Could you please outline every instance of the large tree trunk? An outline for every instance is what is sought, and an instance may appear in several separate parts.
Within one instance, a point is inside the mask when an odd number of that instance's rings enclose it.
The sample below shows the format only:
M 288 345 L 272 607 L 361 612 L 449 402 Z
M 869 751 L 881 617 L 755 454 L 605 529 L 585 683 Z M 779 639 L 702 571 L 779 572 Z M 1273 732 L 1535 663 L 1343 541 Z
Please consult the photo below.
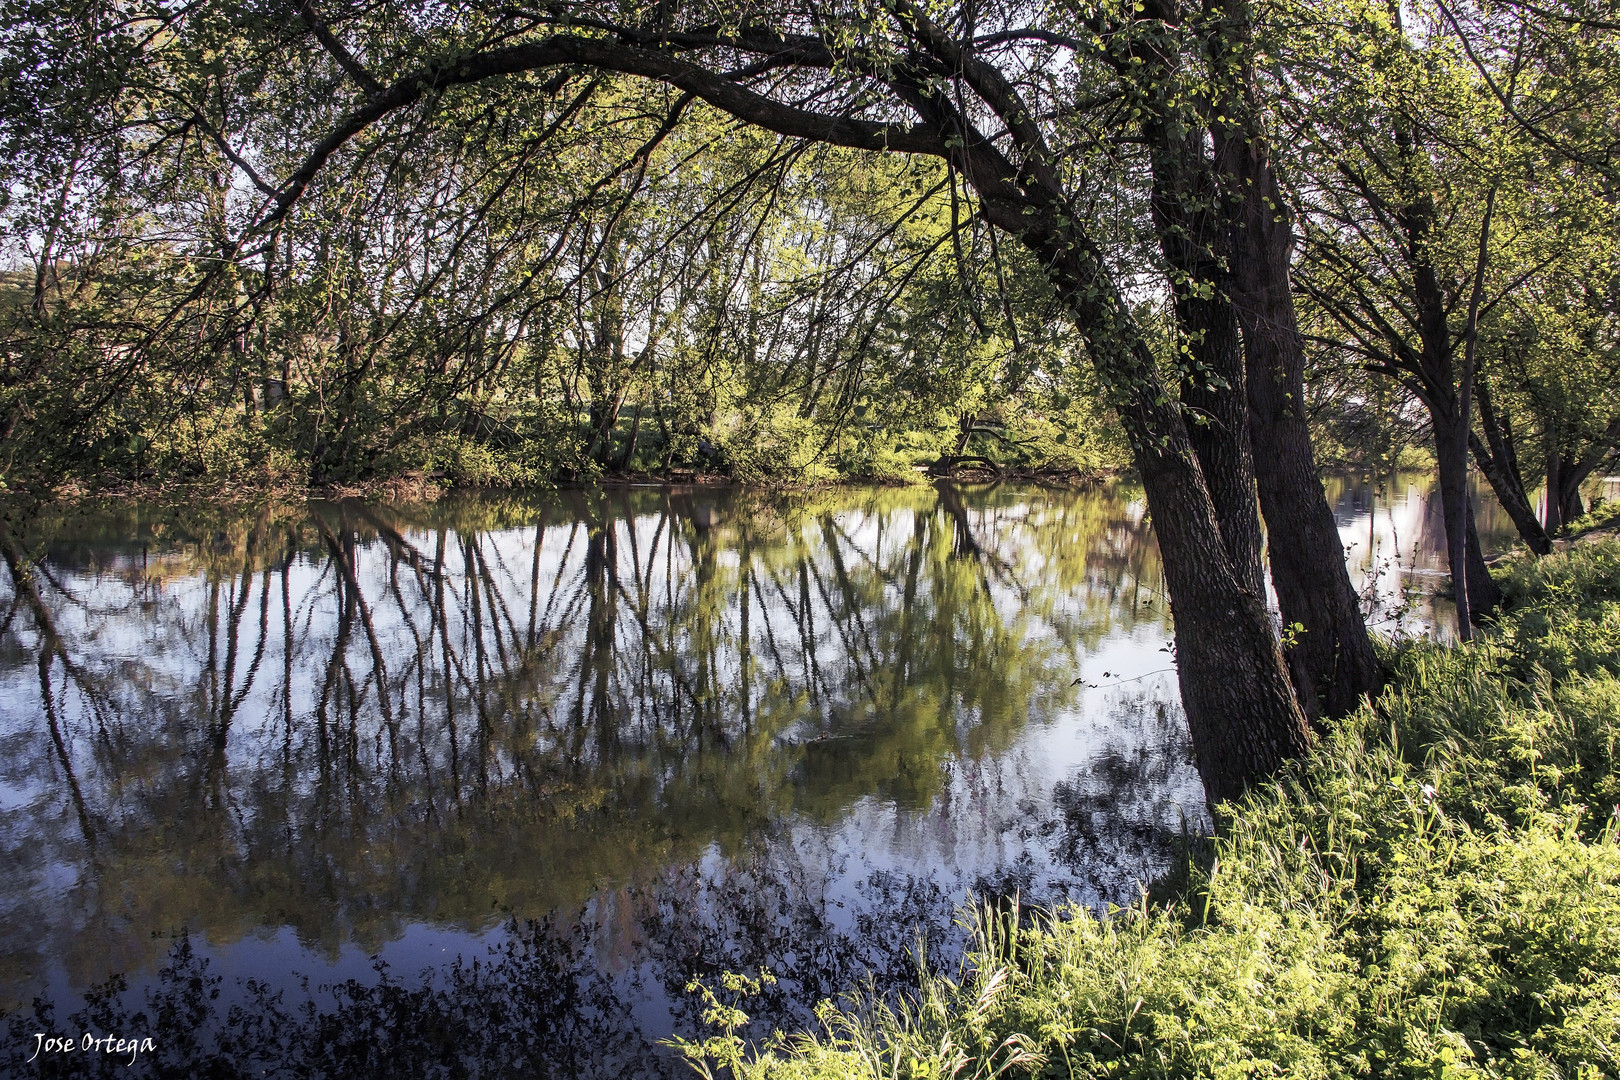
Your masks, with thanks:
M 1563 526 L 1567 526 L 1571 522 L 1585 514 L 1584 504 L 1580 493 L 1580 480 L 1569 475 L 1575 471 L 1569 468 L 1565 474 L 1560 497 L 1560 512 Z
M 1307 702 L 1314 698 L 1321 715 L 1337 718 L 1349 714 L 1365 696 L 1378 693 L 1386 675 L 1372 644 L 1345 561 L 1343 540 L 1319 477 L 1303 408 L 1303 364 L 1301 351 L 1269 339 L 1274 319 L 1292 328 L 1293 302 L 1285 301 L 1286 316 L 1261 314 L 1275 306 L 1264 289 L 1246 296 L 1246 337 L 1257 344 L 1249 349 L 1248 392 L 1260 503 L 1268 531 L 1267 555 L 1282 621 L 1304 627 L 1288 652 L 1290 667 Z
M 1174 621 L 1178 673 L 1183 704 L 1206 795 L 1211 805 L 1236 797 L 1250 783 L 1272 774 L 1285 762 L 1306 752 L 1313 742 L 1310 725 L 1296 697 L 1262 595 L 1248 588 L 1228 548 L 1179 404 L 1165 390 L 1155 358 L 1103 268 L 1101 255 L 1086 235 L 1046 219 L 989 204 L 991 221 L 1019 235 L 1044 262 L 1062 300 L 1086 335 L 1088 350 L 1121 416 L 1145 490 L 1163 560 Z
M 1282 620 L 1305 628 L 1287 657 L 1303 703 L 1330 717 L 1344 716 L 1382 685 L 1384 673 L 1371 642 L 1345 562 L 1344 547 L 1315 463 L 1304 405 L 1304 350 L 1290 286 L 1291 227 L 1254 100 L 1249 15 L 1246 4 L 1234 3 L 1225 12 L 1233 22 L 1215 38 L 1215 52 L 1230 78 L 1218 110 L 1225 119 L 1211 125 L 1218 173 L 1226 187 L 1226 205 L 1231 228 L 1234 304 L 1243 335 L 1250 429 L 1259 499 L 1268 534 L 1267 553 Z
M 1136 460 L 1145 487 L 1164 564 L 1174 614 L 1179 683 L 1195 751 L 1210 805 L 1238 795 L 1249 781 L 1269 775 L 1288 760 L 1304 753 L 1312 745 L 1308 722 L 1295 697 L 1262 595 L 1245 588 L 1240 574 L 1220 540 L 1219 526 L 1194 453 L 1183 437 L 1164 447 L 1137 447 Z
M 1256 500 L 1255 469 L 1248 427 L 1242 340 L 1230 296 L 1229 274 L 1223 256 L 1227 237 L 1215 209 L 1217 193 L 1214 173 L 1201 134 L 1161 120 L 1143 127 L 1152 144 L 1153 216 L 1160 247 L 1170 267 L 1175 312 L 1192 360 L 1192 372 L 1183 378 L 1179 394 L 1188 414 L 1187 435 L 1200 463 L 1225 546 L 1242 586 L 1255 596 L 1263 597 L 1262 537 Z
M 1563 456 L 1555 447 L 1546 454 L 1546 468 L 1544 518 L 1544 528 L 1549 535 L 1555 535 L 1562 529 L 1565 522 L 1562 494 L 1564 486 L 1562 472 Z
M 1255 482 L 1256 470 L 1248 425 L 1248 407 L 1244 392 L 1243 352 L 1239 329 L 1230 302 L 1223 297 L 1218 300 L 1186 299 L 1176 303 L 1183 327 L 1202 337 L 1194 353 L 1224 385 L 1215 385 L 1198 377 L 1182 380 L 1181 401 L 1190 409 L 1189 438 L 1203 470 L 1225 545 L 1243 587 L 1259 598 L 1265 595 L 1261 532 Z

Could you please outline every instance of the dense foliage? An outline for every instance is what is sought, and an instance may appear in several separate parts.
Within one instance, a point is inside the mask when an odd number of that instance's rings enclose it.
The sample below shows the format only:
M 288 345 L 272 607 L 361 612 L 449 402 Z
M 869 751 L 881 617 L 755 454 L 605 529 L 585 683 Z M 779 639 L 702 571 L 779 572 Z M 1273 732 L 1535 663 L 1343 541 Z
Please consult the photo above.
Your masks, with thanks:
M 747 1061 L 735 1039 L 719 1036 L 693 1054 L 747 1077 L 1009 1076 L 1598 1077 L 1620 1071 L 1620 849 L 1620 543 L 1610 541 L 1508 569 L 1504 582 L 1511 608 L 1485 640 L 1457 648 L 1411 642 L 1398 651 L 1395 682 L 1379 701 L 1334 727 L 1318 752 L 1274 783 L 1229 806 L 1211 854 L 1167 904 L 1151 899 L 1103 918 L 1079 908 L 1036 916 L 1017 929 L 1006 908 L 988 907 L 978 916 L 978 943 L 957 979 L 928 976 L 921 995 L 898 1009 L 871 1000 L 824 1008 L 827 1030 L 818 1038 L 781 1043 Z M 735 1021 L 724 987 L 713 994 L 712 1020 Z
M 340 115 L 329 58 L 295 33 L 302 25 L 226 8 L 126 11 L 93 3 L 59 8 L 16 3 L 0 11 L 0 84 L 9 87 L 0 169 L 6 274 L 0 313 L 0 419 L 10 444 L 0 462 L 10 488 L 170 480 L 341 482 L 422 472 L 477 486 L 692 468 L 746 479 L 907 476 L 946 457 L 1096 476 L 1124 466 L 1123 444 L 1089 377 L 1070 362 L 1078 341 L 1028 254 L 977 229 L 956 177 L 937 161 L 848 150 L 764 134 L 688 98 L 607 73 L 513 80 L 437 96 L 424 113 L 381 125 L 313 182 L 291 213 L 261 232 L 256 188 L 296 170 L 304 146 Z M 445 30 L 409 16 L 381 33 L 432 45 Z
M 342 481 L 419 471 L 473 484 L 691 467 L 743 476 L 903 475 L 949 456 L 1082 473 L 1113 471 L 1127 462 L 1107 383 L 1074 360 L 1099 327 L 1072 325 L 1037 257 L 986 226 L 988 210 L 959 163 L 843 148 L 769 133 L 674 87 L 576 66 L 432 87 L 412 108 L 375 119 L 306 174 L 308 152 L 415 56 L 466 56 L 539 31 L 635 19 L 609 5 L 497 14 L 453 4 L 435 14 L 333 3 L 279 12 L 253 6 L 10 2 L 0 7 L 0 270 L 0 423 L 10 444 L 0 462 L 9 488 L 198 478 Z M 1612 100 L 1613 29 L 1574 6 L 1549 18 L 1515 7 L 1334 3 L 1269 2 L 1252 10 L 1256 90 L 1277 133 L 1278 167 L 1304 249 L 1297 282 L 1312 350 L 1311 406 L 1323 459 L 1379 466 L 1428 441 L 1428 420 L 1478 368 L 1482 450 L 1509 487 L 1559 489 L 1547 531 L 1581 512 L 1579 488 L 1616 442 L 1614 196 L 1605 101 Z M 1178 25 L 1173 9 L 1120 13 L 1107 3 L 1028 12 L 1014 3 L 994 20 L 1036 28 L 986 35 L 985 56 L 1006 57 L 1017 88 L 1044 108 L 1071 215 L 1085 222 L 1172 384 L 1223 383 L 1182 301 L 1222 287 L 1204 191 L 1180 190 L 1151 143 L 1189 123 L 1226 123 L 1191 102 L 1219 93 L 1220 19 Z M 839 48 L 897 49 L 860 4 L 816 15 Z M 839 115 L 886 115 L 869 82 L 826 107 Z M 1211 265 L 1178 263 L 1175 235 L 1210 247 Z M 945 26 L 991 24 L 977 8 L 934 12 Z M 790 102 L 797 90 L 742 79 Z M 1159 18 L 1186 38 L 1158 42 Z

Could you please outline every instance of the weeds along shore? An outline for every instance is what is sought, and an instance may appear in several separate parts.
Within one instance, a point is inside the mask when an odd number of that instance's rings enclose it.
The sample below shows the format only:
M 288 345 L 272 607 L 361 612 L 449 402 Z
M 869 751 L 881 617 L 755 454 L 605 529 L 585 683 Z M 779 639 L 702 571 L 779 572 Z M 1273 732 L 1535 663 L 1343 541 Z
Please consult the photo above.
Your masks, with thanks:
M 1226 808 L 1218 834 L 1170 895 L 1102 915 L 1077 907 L 1016 918 L 992 906 L 971 914 L 977 939 L 958 972 L 926 974 L 918 995 L 897 1004 L 855 995 L 823 1005 L 821 1031 L 746 1045 L 738 1034 L 752 983 L 739 975 L 705 989 L 717 1035 L 682 1047 L 704 1075 L 758 1078 L 937 1077 L 1595 1077 L 1620 1075 L 1620 711 L 1620 541 L 1610 538 L 1537 560 L 1511 561 L 1497 574 L 1509 601 L 1488 635 L 1465 647 L 1409 642 L 1390 647 L 1394 678 L 1380 698 L 1326 732 L 1314 754 Z

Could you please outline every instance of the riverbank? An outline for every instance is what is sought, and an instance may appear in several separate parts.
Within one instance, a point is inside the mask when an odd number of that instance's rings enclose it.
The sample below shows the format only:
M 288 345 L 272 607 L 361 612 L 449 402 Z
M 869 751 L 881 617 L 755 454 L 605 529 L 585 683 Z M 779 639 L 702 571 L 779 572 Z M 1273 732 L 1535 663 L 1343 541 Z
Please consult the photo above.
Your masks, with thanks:
M 928 974 L 919 995 L 899 1009 L 856 999 L 822 1007 L 824 1029 L 813 1037 L 772 1042 L 756 1055 L 727 1031 L 687 1050 L 712 1075 L 801 1078 L 979 1076 L 1204 1076 L 1595 1077 L 1620 1069 L 1620 775 L 1620 542 L 1608 538 L 1537 561 L 1514 561 L 1500 574 L 1510 606 L 1485 640 L 1459 649 L 1412 642 L 1391 658 L 1397 677 L 1378 703 L 1338 725 L 1313 757 L 1232 808 L 1211 852 L 1167 902 L 1148 900 L 1103 919 L 1077 908 L 1026 918 L 1018 929 L 1003 911 L 979 914 L 976 944 L 955 976 Z M 711 995 L 709 1018 L 724 1029 L 747 1010 L 747 983 L 734 980 Z
M 788 476 L 764 480 L 744 480 L 704 470 L 672 470 L 662 473 L 608 473 L 592 477 L 564 477 L 542 483 L 520 478 L 508 484 L 494 480 L 466 483 L 440 473 L 414 472 L 346 482 L 304 483 L 269 476 L 249 483 L 236 478 L 221 480 L 156 480 L 92 485 L 71 481 L 43 494 L 7 491 L 0 485 L 0 516 L 13 507 L 36 511 L 45 507 L 120 506 L 143 504 L 158 507 L 205 505 L 229 509 L 270 504 L 293 504 L 310 500 L 364 499 L 401 504 L 431 503 L 457 492 L 533 493 L 572 488 L 664 487 L 673 489 L 741 487 L 785 493 L 825 490 L 843 487 L 898 487 L 949 479 L 964 483 L 1017 482 L 1059 488 L 1083 488 L 1127 477 L 1128 471 L 1029 470 L 1008 468 L 1003 470 L 965 469 L 946 476 L 919 470 L 906 474 L 832 476 L 809 480 Z

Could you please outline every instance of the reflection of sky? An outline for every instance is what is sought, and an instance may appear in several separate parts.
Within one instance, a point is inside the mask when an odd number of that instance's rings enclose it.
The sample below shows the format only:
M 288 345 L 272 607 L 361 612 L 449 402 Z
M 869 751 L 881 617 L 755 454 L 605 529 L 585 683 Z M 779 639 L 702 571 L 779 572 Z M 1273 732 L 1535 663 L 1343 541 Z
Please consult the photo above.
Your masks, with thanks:
M 1378 633 L 1449 638 L 1454 634 L 1455 610 L 1450 600 L 1434 593 L 1448 587 L 1449 575 L 1442 511 L 1437 491 L 1427 474 L 1399 473 L 1376 482 L 1334 478 L 1327 483 L 1354 585 L 1360 595 L 1371 628 Z M 1510 549 L 1517 538 L 1516 531 L 1487 486 L 1476 482 L 1472 493 L 1478 531 L 1487 558 Z
M 399 516 L 403 537 L 442 578 L 398 560 L 364 521 L 328 520 L 353 540 L 353 573 L 385 667 L 388 708 L 402 734 L 390 750 L 371 642 L 357 624 L 340 645 L 341 577 L 321 538 L 242 570 L 216 542 L 84 543 L 54 547 L 44 592 L 70 657 L 98 695 L 94 703 L 53 665 L 54 732 L 40 692 L 37 630 L 16 614 L 0 645 L 0 977 L 7 1005 L 41 988 L 59 999 L 121 969 L 139 990 L 179 926 L 186 925 L 236 1001 L 244 978 L 374 981 L 373 953 L 403 979 L 509 943 L 506 919 L 558 913 L 645 1036 L 683 1029 L 685 971 L 773 962 L 807 971 L 837 953 L 828 978 L 856 979 L 862 963 L 894 963 L 919 919 L 944 929 L 954 906 L 984 890 L 1095 903 L 1124 899 L 1165 868 L 1183 827 L 1203 824 L 1201 794 L 1180 718 L 1157 555 L 1131 491 L 1050 494 L 999 487 L 963 491 L 957 519 L 930 491 L 841 495 L 825 514 L 753 516 L 713 495 L 674 506 L 660 496 L 611 506 L 609 556 L 617 570 L 607 691 L 618 743 L 579 738 L 592 696 L 593 605 L 586 504 L 560 497 L 521 523 Z M 1329 482 L 1354 581 L 1378 630 L 1448 634 L 1440 510 L 1423 477 L 1398 476 L 1379 485 Z M 555 762 L 598 771 L 618 787 L 584 810 L 668 831 L 613 851 L 611 829 L 579 828 L 549 847 L 541 825 L 479 810 L 472 772 L 509 804 L 572 794 Z M 900 603 L 920 544 L 927 552 L 916 588 L 926 647 L 987 665 L 949 675 L 961 682 L 878 701 L 867 688 L 906 638 Z M 352 671 L 351 708 L 327 702 L 356 765 L 331 809 L 309 733 L 334 662 Z M 1487 491 L 1477 491 L 1477 515 L 1488 553 L 1505 549 L 1514 533 Z M 435 846 L 442 832 L 491 865 L 468 867 L 472 883 L 433 877 L 458 857 Z M 718 689 L 696 736 L 682 694 L 705 678 Z M 903 776 L 889 784 L 860 770 L 864 755 L 894 755 Z M 85 842 L 68 768 L 100 840 Z M 210 724 L 231 713 L 222 753 L 210 756 Z M 1010 705 L 982 693 L 998 683 L 1024 688 Z M 706 814 L 704 781 L 731 782 Z M 694 836 L 658 815 L 692 813 Z M 446 690 L 461 726 L 444 731 Z M 805 978 L 805 999 L 832 991 Z M 931 680 L 927 656 L 907 661 Z M 18 599 L 1 580 L 0 606 Z
M 809 741 L 883 738 L 884 713 L 862 699 L 861 643 L 892 635 L 919 535 L 934 545 L 916 594 L 953 635 L 934 645 L 965 656 L 998 628 L 1018 635 L 991 658 L 1034 680 L 1022 713 L 992 720 L 974 694 L 1009 672 L 973 671 L 955 692 L 906 699 L 925 728 L 931 708 L 954 724 L 954 742 L 923 805 L 852 786 L 831 806 L 768 795 L 742 844 L 648 845 L 673 857 L 627 871 L 621 861 L 557 868 L 561 877 L 595 882 L 585 894 L 517 880 L 475 918 L 466 907 L 450 918 L 405 880 L 425 872 L 416 804 L 461 813 L 451 763 L 478 758 L 486 785 L 521 799 L 537 762 L 609 763 L 610 746 L 579 744 L 578 704 L 589 696 L 592 612 L 587 528 L 554 508 L 537 524 L 483 530 L 404 525 L 404 539 L 443 575 L 421 574 L 361 524 L 352 568 L 376 648 L 358 623 L 340 643 L 341 575 L 321 543 L 237 573 L 183 545 L 74 547 L 41 586 L 69 656 L 94 689 L 93 702 L 55 665 L 50 679 L 58 731 L 46 721 L 36 660 L 42 637 L 20 617 L 0 643 L 0 839 L 12 870 L 0 892 L 8 1000 L 50 983 L 58 995 L 120 971 L 151 970 L 173 929 L 204 925 L 216 973 L 366 979 L 374 949 L 399 974 L 500 942 L 507 915 L 536 916 L 539 896 L 583 899 L 594 955 L 614 977 L 637 982 L 635 1013 L 658 1034 L 673 1021 L 645 974 L 660 963 L 647 913 L 672 907 L 725 935 L 739 873 L 785 883 L 835 931 L 851 932 L 882 904 L 875 881 L 931 880 L 949 907 L 983 886 L 1095 902 L 1126 898 L 1169 857 L 1161 844 L 1116 844 L 1111 830 L 1170 837 L 1204 811 L 1179 719 L 1157 561 L 1139 503 L 1114 495 L 996 490 L 962 496 L 974 557 L 949 557 L 953 524 L 928 492 L 854 499 L 820 519 L 789 516 L 743 541 L 734 516 L 651 505 L 613 518 L 615 664 L 607 680 L 622 738 L 642 750 L 654 789 L 674 790 L 703 751 L 672 717 L 686 687 L 705 677 L 720 688 L 719 736 L 749 746 L 742 718 L 793 717 L 761 752 L 760 786 Z M 310 731 L 323 698 L 338 738 L 349 725 L 358 777 L 334 825 L 376 830 L 343 847 L 321 847 L 323 785 Z M 283 861 L 306 878 L 299 889 L 327 909 L 280 922 L 258 872 Z M 409 908 L 375 917 L 346 874 L 394 887 Z M 140 892 L 141 859 L 170 857 L 176 889 L 156 899 Z M 159 829 L 202 846 L 121 857 Z M 95 852 L 82 836 L 67 767 L 102 837 Z M 336 664 L 351 670 L 350 714 L 325 691 Z M 446 688 L 462 716 L 459 733 L 442 730 Z M 473 707 L 481 699 L 496 709 L 483 744 Z M 813 668 L 822 671 L 819 709 L 804 710 Z M 860 582 L 856 611 L 837 590 L 842 576 Z M 637 669 L 634 651 L 649 639 L 659 664 Z M 210 754 L 212 731 L 228 716 L 222 752 Z M 434 638 L 435 594 L 443 587 L 442 637 Z M 307 866 L 275 846 L 282 845 L 326 860 Z M 753 649 L 744 682 L 744 619 Z M 392 749 L 382 701 L 400 732 Z M 192 864 L 218 847 L 222 865 Z M 807 595 L 812 618 L 794 619 Z

